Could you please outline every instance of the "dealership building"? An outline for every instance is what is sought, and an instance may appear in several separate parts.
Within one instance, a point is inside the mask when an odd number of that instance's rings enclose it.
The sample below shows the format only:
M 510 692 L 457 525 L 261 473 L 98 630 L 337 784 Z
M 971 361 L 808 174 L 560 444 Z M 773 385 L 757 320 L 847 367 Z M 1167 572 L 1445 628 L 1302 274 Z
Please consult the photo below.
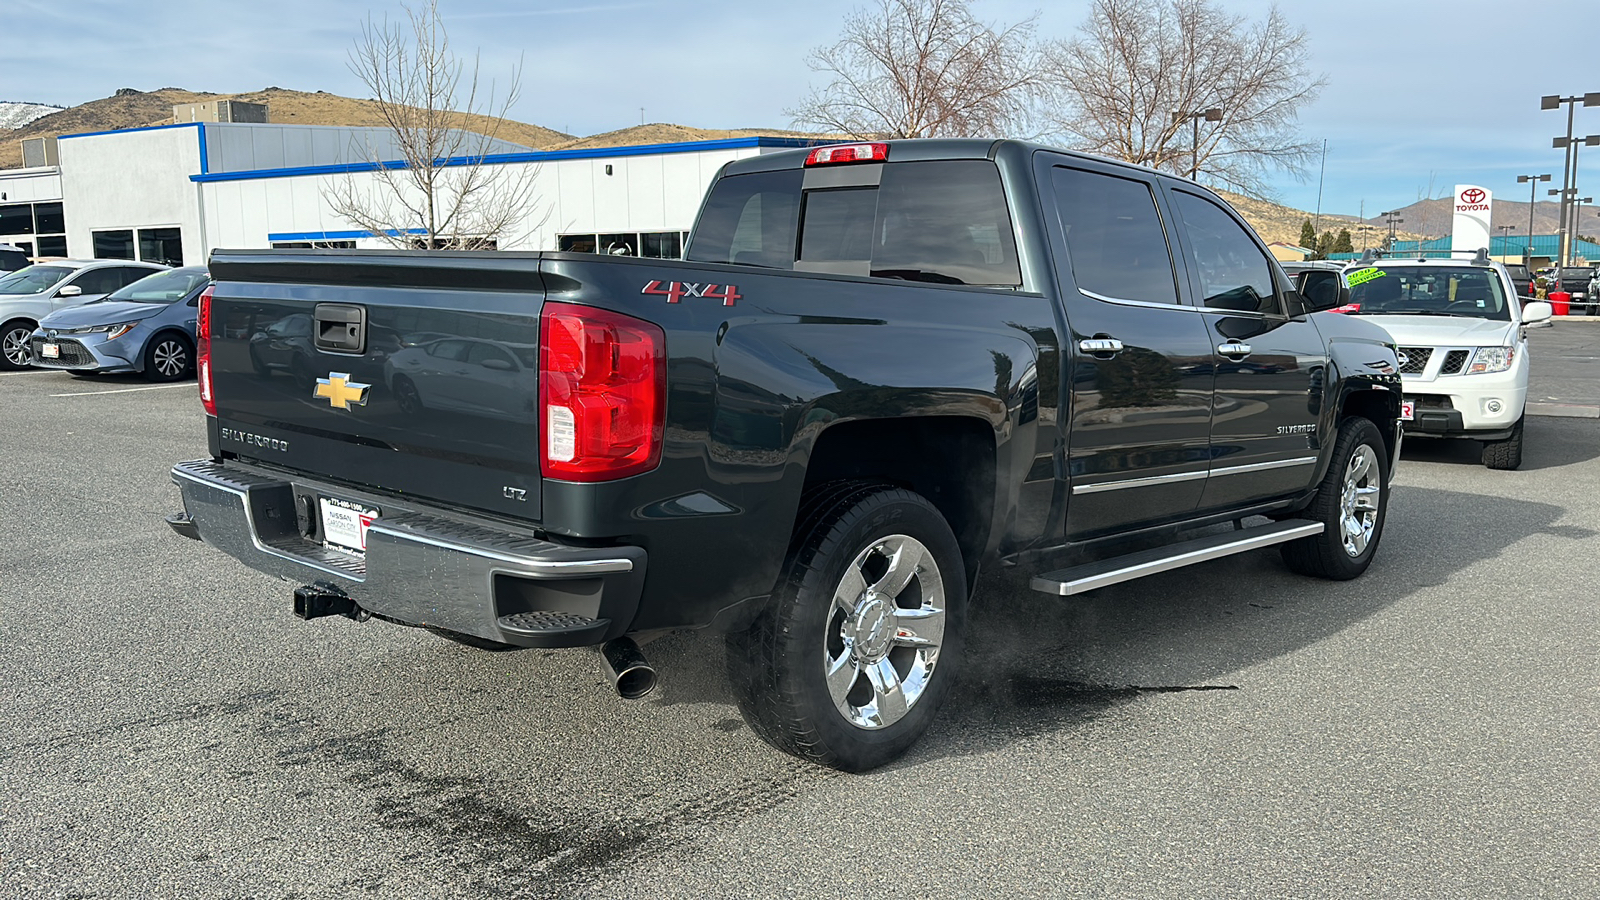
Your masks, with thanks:
M 14 244 L 39 257 L 138 259 L 172 265 L 202 264 L 216 248 L 322 247 L 345 248 L 390 246 L 332 211 L 332 197 L 339 192 L 381 190 L 380 161 L 402 157 L 389 129 L 308 126 L 231 121 L 198 121 L 62 137 L 24 149 L 25 168 L 0 170 L 0 244 Z M 483 161 L 498 178 L 530 187 L 526 213 L 494 246 L 509 250 L 570 249 L 677 258 L 711 179 L 726 161 L 810 144 L 794 138 L 747 137 L 725 140 L 543 152 L 501 141 L 488 146 Z

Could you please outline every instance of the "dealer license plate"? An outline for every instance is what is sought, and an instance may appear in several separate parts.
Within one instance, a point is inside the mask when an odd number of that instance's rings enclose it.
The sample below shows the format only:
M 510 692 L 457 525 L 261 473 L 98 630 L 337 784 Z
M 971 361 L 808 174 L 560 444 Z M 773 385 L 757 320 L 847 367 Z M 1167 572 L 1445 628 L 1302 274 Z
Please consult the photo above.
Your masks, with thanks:
M 1400 409 L 1400 421 L 1414 421 L 1415 401 L 1406 400 L 1401 402 Z
M 46 343 L 41 345 L 41 356 L 45 358 L 56 359 L 60 358 L 60 348 L 59 344 L 53 343 Z
M 327 545 L 343 550 L 356 553 L 365 553 L 367 534 L 372 523 L 380 514 L 380 510 L 335 498 L 321 497 L 320 504 L 324 541 Z

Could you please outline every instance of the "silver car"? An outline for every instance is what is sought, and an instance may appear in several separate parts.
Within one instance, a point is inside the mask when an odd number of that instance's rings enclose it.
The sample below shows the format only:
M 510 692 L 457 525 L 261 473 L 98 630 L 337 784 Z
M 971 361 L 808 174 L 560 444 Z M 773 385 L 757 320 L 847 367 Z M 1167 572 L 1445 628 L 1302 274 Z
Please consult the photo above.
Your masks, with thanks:
M 29 266 L 0 278 L 0 371 L 27 368 L 32 362 L 30 339 L 40 320 L 51 312 L 96 300 L 151 274 L 169 268 L 160 264 L 121 260 L 61 260 Z

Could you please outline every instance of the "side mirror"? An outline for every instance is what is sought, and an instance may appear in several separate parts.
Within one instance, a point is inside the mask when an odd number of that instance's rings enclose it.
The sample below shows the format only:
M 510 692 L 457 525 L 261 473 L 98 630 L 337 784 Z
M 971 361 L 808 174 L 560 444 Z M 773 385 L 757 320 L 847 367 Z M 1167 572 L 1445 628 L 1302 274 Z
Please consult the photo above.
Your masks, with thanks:
M 499 371 L 513 371 L 513 366 L 509 361 L 497 358 L 484 359 L 480 365 L 487 369 Z
M 1535 300 L 1522 305 L 1522 324 L 1529 325 L 1547 321 L 1552 317 L 1553 311 L 1551 304 L 1547 302 Z
M 69 284 L 59 289 L 56 296 L 62 298 L 80 297 L 84 292 L 80 286 L 73 284 Z
M 1304 299 L 1305 308 L 1310 312 L 1331 310 L 1348 304 L 1350 300 L 1350 289 L 1343 284 L 1340 274 L 1332 270 L 1307 271 L 1301 275 L 1300 292 Z

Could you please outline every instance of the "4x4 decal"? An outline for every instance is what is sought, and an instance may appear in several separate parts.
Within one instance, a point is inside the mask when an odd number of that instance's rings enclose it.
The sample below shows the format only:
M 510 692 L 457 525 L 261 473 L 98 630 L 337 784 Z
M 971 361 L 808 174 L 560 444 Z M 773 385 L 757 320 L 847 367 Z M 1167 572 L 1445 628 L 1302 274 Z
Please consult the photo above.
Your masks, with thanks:
M 664 288 L 660 280 L 652 280 L 641 290 L 641 294 L 662 295 L 667 297 L 667 303 L 678 304 L 683 297 L 719 299 L 723 301 L 723 305 L 729 307 L 734 306 L 736 301 L 741 298 L 736 286 L 731 284 L 724 285 L 692 283 L 670 282 Z

